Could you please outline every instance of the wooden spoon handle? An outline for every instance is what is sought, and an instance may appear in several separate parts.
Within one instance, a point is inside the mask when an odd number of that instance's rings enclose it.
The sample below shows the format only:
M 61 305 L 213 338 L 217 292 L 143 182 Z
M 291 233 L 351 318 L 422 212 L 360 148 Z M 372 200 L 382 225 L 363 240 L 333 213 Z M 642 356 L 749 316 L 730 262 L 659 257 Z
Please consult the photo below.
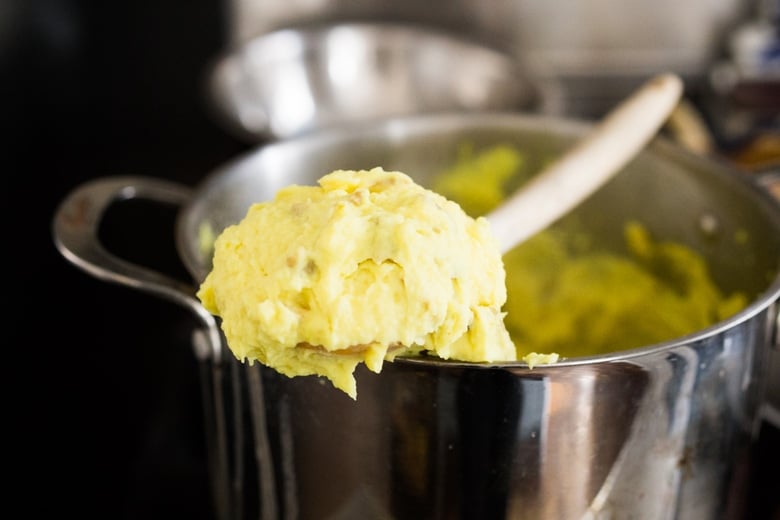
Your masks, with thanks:
M 683 90 L 683 82 L 676 75 L 666 73 L 653 78 L 615 108 L 565 155 L 551 164 L 527 183 L 487 216 L 498 239 L 501 251 L 505 253 L 574 208 L 625 166 L 654 136 L 678 103 Z

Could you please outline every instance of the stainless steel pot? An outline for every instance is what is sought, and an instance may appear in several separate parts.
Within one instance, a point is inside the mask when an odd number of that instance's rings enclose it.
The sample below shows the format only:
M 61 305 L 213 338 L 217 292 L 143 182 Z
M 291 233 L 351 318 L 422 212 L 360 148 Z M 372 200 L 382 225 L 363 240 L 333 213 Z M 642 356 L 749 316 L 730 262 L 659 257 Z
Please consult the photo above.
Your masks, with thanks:
M 472 114 L 413 117 L 339 129 L 262 146 L 217 170 L 194 190 L 155 179 L 108 177 L 77 187 L 63 202 L 54 219 L 55 241 L 64 256 L 96 277 L 153 292 L 189 307 L 203 323 L 193 338 L 197 354 L 210 365 L 208 412 L 216 507 L 219 518 L 439 518 L 588 519 L 592 518 L 701 519 L 739 517 L 744 496 L 744 468 L 765 396 L 769 356 L 776 355 L 780 283 L 780 209 L 776 201 L 743 174 L 687 152 L 659 138 L 611 182 L 557 226 L 568 226 L 571 218 L 585 223 L 593 239 L 608 246 L 622 235 L 622 223 L 629 218 L 641 220 L 656 236 L 688 244 L 706 256 L 716 282 L 725 290 L 742 290 L 752 297 L 750 306 L 728 320 L 674 341 L 594 357 L 569 359 L 556 365 L 531 369 L 523 364 L 472 364 L 404 358 L 387 364 L 379 376 L 359 369 L 357 402 L 313 377 L 289 379 L 261 366 L 242 366 L 229 355 L 215 319 L 203 310 L 194 295 L 195 287 L 112 257 L 97 242 L 96 231 L 106 207 L 116 199 L 139 197 L 181 204 L 175 238 L 181 258 L 197 283 L 210 269 L 209 235 L 240 219 L 252 202 L 267 199 L 289 183 L 311 183 L 331 169 L 382 166 L 408 172 L 423 184 L 451 163 L 464 140 L 474 144 L 513 143 L 524 150 L 532 168 L 562 151 L 587 128 L 583 123 L 517 115 Z

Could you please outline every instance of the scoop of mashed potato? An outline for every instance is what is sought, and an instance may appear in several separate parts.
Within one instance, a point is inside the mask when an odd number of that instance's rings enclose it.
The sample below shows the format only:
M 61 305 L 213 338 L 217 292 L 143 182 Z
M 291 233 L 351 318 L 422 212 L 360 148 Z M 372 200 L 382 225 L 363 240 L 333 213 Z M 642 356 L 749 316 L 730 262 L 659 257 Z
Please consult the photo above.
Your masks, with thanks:
M 219 317 L 231 352 L 240 360 L 257 361 L 289 376 L 320 374 L 355 399 L 357 391 L 353 371 L 363 361 L 371 371 L 379 372 L 384 362 L 398 355 L 425 351 L 440 358 L 467 361 L 515 361 L 517 351 L 505 327 L 502 307 L 506 300 L 505 273 L 501 254 L 485 219 L 469 217 L 459 205 L 417 184 L 407 174 L 377 169 L 358 171 L 337 170 L 321 178 L 318 186 L 290 186 L 280 191 L 274 200 L 254 204 L 240 223 L 227 228 L 216 238 L 212 270 L 197 293 L 205 308 Z
M 700 330 L 732 315 L 744 308 L 749 300 L 743 292 L 724 294 L 713 281 L 706 261 L 702 255 L 683 244 L 655 239 L 639 221 L 627 220 L 624 224 L 625 254 L 589 247 L 583 237 L 554 226 L 538 233 L 503 256 L 508 296 L 504 308 L 507 313 L 505 323 L 519 351 L 558 354 L 566 358 L 599 355 L 667 341 Z M 465 145 L 452 168 L 442 172 L 434 181 L 433 189 L 459 204 L 474 216 L 489 212 L 517 186 L 527 181 L 535 173 L 526 169 L 521 151 L 511 144 L 499 144 L 480 150 Z M 537 358 L 528 354 L 524 359 L 531 366 Z

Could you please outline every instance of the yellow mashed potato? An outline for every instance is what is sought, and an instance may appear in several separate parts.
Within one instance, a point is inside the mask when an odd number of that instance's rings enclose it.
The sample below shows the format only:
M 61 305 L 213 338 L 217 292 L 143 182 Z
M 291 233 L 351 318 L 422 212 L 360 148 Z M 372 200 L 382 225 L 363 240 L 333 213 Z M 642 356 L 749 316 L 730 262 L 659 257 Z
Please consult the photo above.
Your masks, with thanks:
M 241 222 L 226 229 L 216 238 L 212 269 L 197 294 L 207 310 L 220 317 L 229 348 L 239 360 L 257 361 L 289 376 L 319 374 L 354 398 L 357 392 L 353 372 L 361 361 L 377 373 L 385 360 L 392 360 L 396 355 L 426 352 L 441 358 L 468 361 L 516 360 L 516 349 L 503 323 L 506 296 L 505 275 L 502 259 L 485 218 L 471 218 L 457 204 L 413 182 L 406 174 L 376 168 L 368 171 L 336 171 L 321 178 L 318 186 L 291 186 L 281 190 L 273 200 L 253 205 Z
M 656 241 L 638 221 L 625 223 L 626 255 L 589 248 L 555 227 L 542 231 L 501 258 L 484 215 L 527 179 L 522 155 L 515 147 L 499 145 L 480 151 L 465 147 L 452 168 L 438 176 L 432 190 L 423 189 L 405 174 L 376 168 L 368 171 L 336 171 L 321 178 L 318 186 L 291 186 L 280 191 L 274 200 L 255 204 L 239 224 L 228 227 L 214 242 L 213 269 L 197 293 L 207 310 L 221 317 L 228 345 L 238 359 L 265 364 L 288 376 L 321 375 L 355 399 L 357 392 L 353 372 L 360 362 L 375 372 L 397 356 L 425 353 L 447 359 L 478 362 L 523 360 L 530 366 L 557 362 L 558 358 L 596 355 L 666 341 L 706 327 L 741 310 L 748 303 L 745 294 L 724 295 L 713 282 L 702 256 L 682 244 Z
M 655 241 L 639 222 L 626 222 L 624 231 L 628 255 L 592 250 L 577 242 L 577 238 L 552 228 L 539 233 L 504 256 L 507 283 L 506 325 L 514 342 L 520 351 L 554 352 L 566 357 L 597 355 L 666 341 L 704 328 L 741 310 L 747 303 L 747 297 L 740 293 L 724 295 L 711 279 L 705 260 L 700 254 L 681 244 Z M 464 148 L 456 165 L 436 179 L 432 189 L 460 204 L 474 216 L 489 212 L 518 184 L 524 182 L 523 157 L 515 147 L 500 145 L 477 152 L 470 148 Z

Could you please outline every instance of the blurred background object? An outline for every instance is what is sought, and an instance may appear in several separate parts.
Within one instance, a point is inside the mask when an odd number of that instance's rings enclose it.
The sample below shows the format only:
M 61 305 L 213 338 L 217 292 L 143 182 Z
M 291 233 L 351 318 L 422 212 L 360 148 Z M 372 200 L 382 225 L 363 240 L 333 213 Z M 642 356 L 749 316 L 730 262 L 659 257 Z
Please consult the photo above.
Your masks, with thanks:
M 349 19 L 389 19 L 427 24 L 462 34 L 507 51 L 524 63 L 538 80 L 547 79 L 562 83 L 564 103 L 558 110 L 595 118 L 650 75 L 667 70 L 678 73 L 693 83 L 703 81 L 713 60 L 721 53 L 724 36 L 742 19 L 750 15 L 755 8 L 744 0 L 659 0 L 651 3 L 641 0 L 594 0 L 587 2 L 564 0 L 549 2 L 545 0 L 433 0 L 428 2 L 371 0 L 356 2 L 348 0 L 230 0 L 227 30 L 231 43 L 244 42 L 259 34 L 281 27 L 318 20 Z
M 321 128 L 420 113 L 491 110 L 496 111 L 530 110 L 539 106 L 540 90 L 511 55 L 439 28 L 419 24 L 376 21 L 322 23 L 276 30 L 255 37 L 226 51 L 210 70 L 207 94 L 212 99 L 216 117 L 228 130 L 251 141 L 289 137 Z
M 212 518 L 203 445 L 203 422 L 197 363 L 192 354 L 191 317 L 171 303 L 97 281 L 66 263 L 54 248 L 50 227 L 54 208 L 70 189 L 91 178 L 119 174 L 144 174 L 194 185 L 219 165 L 254 146 L 229 133 L 211 116 L 206 88 L 207 72 L 216 57 L 240 42 L 275 29 L 320 21 L 377 19 L 431 24 L 512 54 L 542 89 L 545 101 L 536 111 L 594 119 L 653 72 L 670 70 L 683 74 L 691 107 L 710 132 L 712 152 L 750 171 L 777 164 L 777 65 L 778 5 L 776 0 L 629 0 L 556 1 L 532 0 L 369 1 L 339 0 L 114 0 L 105 3 L 74 0 L 6 0 L 0 3 L 0 98 L 7 174 L 6 247 L 14 287 L 9 296 L 9 373 L 7 397 L 12 436 L 11 473 L 16 487 L 34 487 L 44 498 L 19 502 L 26 517 L 70 513 L 99 518 Z M 173 246 L 173 209 L 119 205 L 106 225 L 114 229 L 105 235 L 120 238 L 106 245 L 124 256 L 186 278 Z M 777 429 L 767 425 L 758 445 L 765 455 L 756 459 L 753 519 L 777 518 L 779 449 Z
M 708 111 L 713 132 L 718 138 L 720 146 L 735 162 L 748 169 L 756 170 L 774 167 L 780 169 L 780 3 L 775 0 L 761 0 L 750 16 L 738 24 L 724 39 L 724 52 L 708 69 Z

